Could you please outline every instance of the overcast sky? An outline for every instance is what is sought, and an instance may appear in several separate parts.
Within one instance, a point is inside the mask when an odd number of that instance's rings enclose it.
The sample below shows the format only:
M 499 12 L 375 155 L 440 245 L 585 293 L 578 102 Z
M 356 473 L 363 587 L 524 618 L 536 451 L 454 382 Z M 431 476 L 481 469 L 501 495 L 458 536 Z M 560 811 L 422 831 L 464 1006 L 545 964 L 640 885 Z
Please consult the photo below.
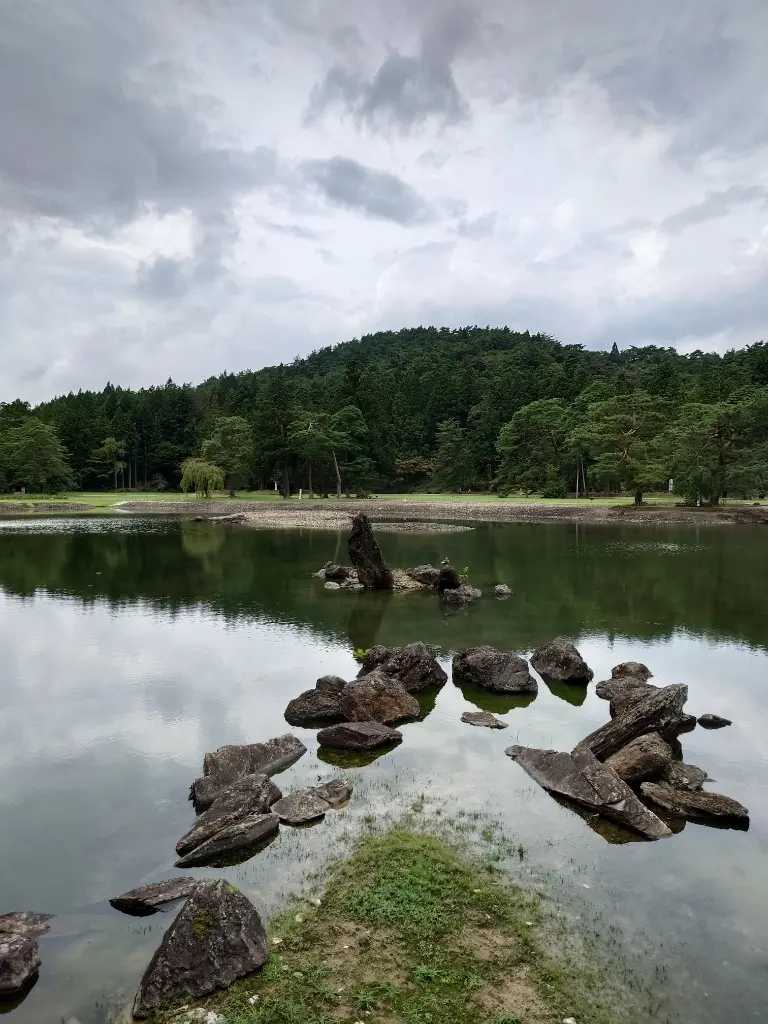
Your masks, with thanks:
M 270 364 L 375 330 L 422 324 L 506 324 L 594 347 L 650 343 L 721 351 L 768 337 L 768 2 L 761 0 L 414 0 L 0 0 L 0 400 L 40 400 L 71 389 L 183 381 Z

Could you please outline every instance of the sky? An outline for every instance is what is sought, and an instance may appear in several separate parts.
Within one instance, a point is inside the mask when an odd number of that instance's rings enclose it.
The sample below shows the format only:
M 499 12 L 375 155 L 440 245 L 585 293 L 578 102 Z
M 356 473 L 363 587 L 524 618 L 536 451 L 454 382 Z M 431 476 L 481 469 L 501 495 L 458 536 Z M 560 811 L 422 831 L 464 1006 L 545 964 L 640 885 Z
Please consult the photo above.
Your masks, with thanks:
M 651 344 L 724 352 L 768 337 L 768 2 L 750 0 L 419 0 L 0 0 L 0 401 L 39 401 L 70 390 L 204 380 L 211 375 L 274 364 L 370 332 L 419 325 L 507 325 L 595 348 Z

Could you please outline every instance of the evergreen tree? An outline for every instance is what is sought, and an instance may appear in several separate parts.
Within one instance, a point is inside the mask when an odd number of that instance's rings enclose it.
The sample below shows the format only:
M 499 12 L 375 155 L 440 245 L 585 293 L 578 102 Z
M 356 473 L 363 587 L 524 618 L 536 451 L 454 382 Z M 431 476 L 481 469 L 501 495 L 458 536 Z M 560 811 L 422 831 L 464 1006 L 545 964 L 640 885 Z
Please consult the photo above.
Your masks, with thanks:
M 0 475 L 7 489 L 22 488 L 31 493 L 51 493 L 64 490 L 72 486 L 72 476 L 67 453 L 54 428 L 31 415 L 16 426 L 8 427 L 0 432 Z
M 252 431 L 246 420 L 240 416 L 226 416 L 218 418 L 215 422 L 212 435 L 202 443 L 202 457 L 204 462 L 220 467 L 224 473 L 230 497 L 234 497 L 236 484 L 240 482 L 247 472 L 252 459 L 253 452 Z

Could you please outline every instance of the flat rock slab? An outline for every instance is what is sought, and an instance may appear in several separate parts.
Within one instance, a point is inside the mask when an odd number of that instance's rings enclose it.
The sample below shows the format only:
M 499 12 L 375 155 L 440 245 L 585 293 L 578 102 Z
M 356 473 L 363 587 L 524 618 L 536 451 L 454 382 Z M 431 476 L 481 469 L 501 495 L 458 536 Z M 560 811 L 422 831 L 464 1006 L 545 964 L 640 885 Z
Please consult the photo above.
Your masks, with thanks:
M 697 820 L 713 819 L 723 823 L 731 823 L 743 828 L 749 826 L 749 811 L 734 799 L 715 793 L 678 790 L 668 786 L 648 782 L 641 785 L 641 792 L 644 797 L 674 815 L 688 819 Z
M 156 913 L 162 905 L 180 899 L 187 898 L 195 891 L 199 881 L 189 876 L 163 880 L 133 889 L 109 901 L 112 907 L 124 913 L 135 916 L 145 916 Z
M 561 682 L 569 682 L 585 685 L 593 679 L 593 672 L 586 663 L 572 641 L 565 638 L 555 638 L 553 641 L 535 650 L 531 656 L 531 664 L 544 678 Z
M 0 996 L 9 996 L 22 991 L 38 972 L 41 962 L 37 940 L 27 935 L 1 933 L 0 938 Z
M 198 999 L 219 989 L 226 989 L 235 981 L 262 967 L 268 958 L 266 933 L 258 913 L 248 899 L 233 886 L 222 880 L 201 882 L 165 934 L 142 978 L 133 1005 L 133 1016 L 144 1020 L 172 1001 Z
M 46 933 L 50 927 L 49 921 L 56 915 L 27 911 L 18 911 L 0 915 L 0 934 L 15 934 L 35 938 Z
M 281 822 L 291 825 L 299 825 L 322 818 L 331 806 L 329 802 L 321 797 L 316 788 L 305 788 L 293 792 L 275 803 L 271 809 L 272 814 L 277 816 Z
M 356 750 L 372 750 L 379 747 L 402 743 L 402 733 L 379 722 L 373 721 L 362 721 L 337 724 L 319 731 L 317 737 L 320 746 L 325 748 Z
M 340 696 L 340 704 L 343 717 L 348 721 L 377 721 L 389 725 L 399 722 L 418 718 L 421 712 L 418 702 L 399 682 L 377 669 L 349 683 Z
M 193 826 L 176 844 L 176 852 L 183 856 L 210 839 L 219 832 L 247 816 L 255 814 L 266 814 L 273 803 L 282 798 L 282 792 L 268 776 L 257 773 L 239 778 L 219 789 L 216 798 L 210 807 L 198 816 Z
M 176 866 L 182 868 L 208 864 L 238 850 L 257 845 L 279 829 L 279 819 L 274 813 L 261 814 L 257 813 L 239 819 L 216 832 L 213 836 L 176 861 Z
M 635 785 L 658 778 L 673 761 L 673 750 L 656 731 L 648 734 L 637 737 L 606 760 L 605 765 L 614 771 L 622 780 L 630 785 Z
M 682 684 L 669 686 L 653 691 L 634 703 L 621 714 L 583 739 L 575 749 L 590 749 L 598 759 L 606 759 L 640 735 L 654 731 L 662 732 L 680 723 L 683 714 L 682 710 L 688 695 L 688 687 Z
M 486 711 L 473 712 L 467 711 L 462 714 L 461 721 L 467 724 L 495 729 L 504 729 L 508 727 L 508 723 L 503 722 L 491 713 Z
M 720 716 L 713 714 L 706 714 L 701 716 L 697 720 L 699 725 L 706 729 L 718 729 L 732 725 L 732 721 Z
M 413 693 L 429 687 L 438 687 L 444 685 L 449 677 L 437 661 L 434 649 L 423 643 L 419 642 L 402 647 L 390 648 L 379 646 L 372 648 L 364 657 L 358 677 L 362 677 L 378 669 L 399 682 L 408 692 Z
M 518 655 L 499 651 L 492 647 L 485 645 L 458 652 L 453 658 L 452 671 L 454 681 L 460 684 L 464 683 L 498 693 L 515 694 L 538 693 L 538 684 L 529 671 L 528 663 Z
M 227 784 L 242 776 L 254 774 L 272 775 L 288 767 L 306 752 L 306 747 L 299 739 L 291 734 L 286 734 L 263 743 L 225 746 L 205 755 L 202 778 L 195 781 L 191 788 L 191 796 L 198 810 L 206 810 Z
M 327 722 L 341 719 L 343 717 L 340 706 L 340 692 L 327 689 L 320 689 L 316 688 L 305 691 L 289 702 L 285 712 L 285 720 L 291 724 L 302 726 L 309 725 L 314 722 Z
M 313 791 L 323 800 L 329 804 L 332 808 L 336 808 L 348 802 L 351 796 L 353 789 L 352 785 L 345 780 L 341 779 L 333 779 L 328 782 L 312 787 Z
M 671 835 L 671 830 L 637 798 L 630 788 L 609 768 L 599 762 L 589 750 L 577 750 L 570 754 L 563 752 L 518 746 L 512 746 L 505 752 L 524 769 L 529 776 L 550 792 L 574 801 L 652 840 Z

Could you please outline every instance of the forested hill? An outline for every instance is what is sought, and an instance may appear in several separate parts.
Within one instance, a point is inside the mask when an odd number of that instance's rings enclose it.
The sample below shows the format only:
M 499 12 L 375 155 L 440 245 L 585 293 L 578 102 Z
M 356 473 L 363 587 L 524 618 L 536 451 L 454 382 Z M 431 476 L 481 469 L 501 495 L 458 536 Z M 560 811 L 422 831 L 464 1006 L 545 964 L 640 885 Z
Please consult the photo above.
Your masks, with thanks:
M 578 345 L 562 344 L 548 336 L 479 327 L 459 329 L 420 327 L 372 335 L 326 348 L 290 364 L 212 378 L 196 386 L 172 383 L 135 391 L 108 384 L 103 391 L 71 393 L 31 409 L 20 401 L 0 405 L 0 437 L 32 416 L 54 427 L 68 457 L 74 484 L 84 488 L 113 486 L 119 464 L 119 483 L 177 486 L 183 461 L 198 454 L 222 417 L 243 417 L 251 433 L 246 460 L 238 467 L 241 484 L 268 484 L 278 470 L 295 486 L 306 485 L 306 468 L 313 465 L 315 486 L 328 489 L 336 485 L 332 456 L 338 451 L 348 483 L 375 488 L 424 486 L 435 469 L 443 486 L 489 486 L 504 468 L 507 486 L 541 486 L 541 480 L 514 479 L 514 468 L 499 446 L 501 429 L 530 404 L 556 401 L 556 406 L 534 406 L 546 419 L 566 417 L 559 427 L 572 429 L 593 403 L 633 395 L 650 396 L 666 423 L 693 402 L 714 407 L 750 389 L 768 388 L 768 346 L 761 343 L 722 356 L 697 352 L 684 356 L 671 349 L 652 347 L 589 351 Z M 541 455 L 566 484 L 576 472 L 573 453 L 591 466 L 589 438 L 579 445 L 558 445 Z M 453 475 L 446 464 L 459 462 Z

